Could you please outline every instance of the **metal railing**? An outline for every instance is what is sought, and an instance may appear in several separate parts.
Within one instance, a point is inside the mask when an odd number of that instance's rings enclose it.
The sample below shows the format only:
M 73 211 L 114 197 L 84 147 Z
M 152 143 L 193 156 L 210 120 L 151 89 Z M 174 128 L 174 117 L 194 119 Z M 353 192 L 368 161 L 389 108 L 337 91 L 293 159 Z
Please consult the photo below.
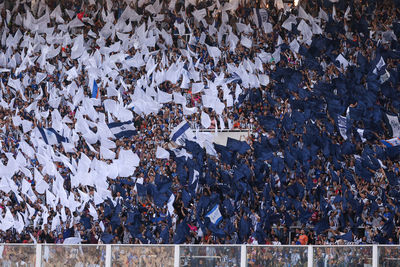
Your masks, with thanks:
M 282 245 L 278 246 L 270 245 L 125 245 L 121 244 L 105 245 L 101 244 L 95 245 L 67 245 L 45 244 L 0 244 L 0 266 L 54 267 L 77 266 L 98 266 L 102 267 L 117 266 L 169 266 L 173 267 L 184 266 L 281 266 L 305 266 L 309 267 L 330 266 L 369 266 L 373 267 L 382 266 L 387 267 L 400 266 L 400 245 L 322 245 L 316 246 L 312 245 L 302 246 Z

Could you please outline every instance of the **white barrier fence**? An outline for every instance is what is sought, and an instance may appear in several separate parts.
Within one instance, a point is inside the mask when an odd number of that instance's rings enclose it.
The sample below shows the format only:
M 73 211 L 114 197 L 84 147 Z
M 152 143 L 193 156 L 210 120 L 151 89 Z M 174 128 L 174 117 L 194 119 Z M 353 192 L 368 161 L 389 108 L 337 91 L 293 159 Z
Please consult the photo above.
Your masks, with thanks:
M 81 266 L 99 267 L 122 266 L 158 266 L 169 267 L 188 266 L 219 266 L 223 267 L 228 266 L 236 267 L 253 266 L 280 266 L 285 267 L 300 266 L 304 267 L 357 266 L 370 267 L 383 266 L 387 267 L 400 266 L 400 246 L 392 245 L 329 246 L 277 246 L 269 245 L 265 246 L 237 245 L 73 245 L 33 244 L 29 245 L 23 244 L 0 244 L 0 266 L 54 267 Z

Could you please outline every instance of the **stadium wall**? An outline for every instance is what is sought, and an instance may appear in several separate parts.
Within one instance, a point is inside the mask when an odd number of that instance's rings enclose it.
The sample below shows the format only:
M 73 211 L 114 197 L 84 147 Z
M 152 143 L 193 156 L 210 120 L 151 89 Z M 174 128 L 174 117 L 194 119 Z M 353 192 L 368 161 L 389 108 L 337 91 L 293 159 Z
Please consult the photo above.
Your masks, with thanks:
M 251 134 L 250 130 L 224 130 L 215 132 L 214 130 L 210 130 L 206 129 L 208 130 L 200 130 L 200 132 L 206 132 L 210 133 L 213 137 L 213 142 L 220 145 L 226 146 L 228 137 L 229 138 L 236 139 L 236 140 L 243 141 Z

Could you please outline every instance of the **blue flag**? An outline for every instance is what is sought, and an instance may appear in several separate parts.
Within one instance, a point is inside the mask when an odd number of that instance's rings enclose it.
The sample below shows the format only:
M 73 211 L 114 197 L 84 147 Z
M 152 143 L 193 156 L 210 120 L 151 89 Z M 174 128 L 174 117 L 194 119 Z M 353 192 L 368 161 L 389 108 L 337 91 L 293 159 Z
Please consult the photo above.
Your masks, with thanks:
M 164 244 L 169 244 L 169 227 L 165 226 L 163 230 L 161 231 L 160 236 Z
M 338 239 L 342 239 L 348 241 L 352 241 L 353 239 L 352 232 L 350 229 L 350 231 L 343 235 L 337 236 L 335 237 Z
M 187 223 L 186 220 L 183 220 L 182 222 L 177 225 L 175 233 L 173 240 L 174 244 L 182 244 L 186 239 L 186 235 L 187 237 L 190 233 L 190 228 L 189 228 Z
M 241 141 L 228 137 L 227 142 L 227 146 L 226 146 L 230 151 L 237 152 L 240 154 L 245 154 L 249 149 L 250 151 L 250 147 L 245 141 Z
M 318 235 L 322 233 L 328 229 L 329 229 L 329 222 L 328 217 L 323 217 L 315 226 L 314 230 L 316 233 Z
M 102 237 L 101 235 L 101 241 L 102 239 L 103 243 L 108 244 L 110 244 L 112 241 L 114 237 L 114 235 L 107 233 L 103 233 Z
M 97 98 L 99 97 L 99 93 L 98 86 L 95 80 L 93 82 L 92 97 L 93 98 Z

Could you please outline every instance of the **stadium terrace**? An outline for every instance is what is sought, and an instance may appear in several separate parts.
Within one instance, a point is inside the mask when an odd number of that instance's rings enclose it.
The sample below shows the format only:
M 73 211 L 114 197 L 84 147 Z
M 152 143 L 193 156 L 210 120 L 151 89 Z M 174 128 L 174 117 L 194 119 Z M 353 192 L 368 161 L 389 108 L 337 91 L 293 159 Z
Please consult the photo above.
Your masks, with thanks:
M 400 2 L 396 0 L 304 0 L 289 3 L 281 0 L 181 1 L 118 0 L 33 1 L 20 0 L 1 3 L 0 65 L 0 243 L 106 244 L 202 244 L 295 245 L 400 244 L 400 125 L 399 121 L 400 101 Z M 303 256 L 296 252 L 290 260 L 293 265 L 300 263 Z M 255 252 L 253 256 L 261 261 L 268 261 L 266 253 Z M 224 144 L 214 141 L 223 133 L 228 136 Z M 234 131 L 248 132 L 244 138 L 234 138 Z

